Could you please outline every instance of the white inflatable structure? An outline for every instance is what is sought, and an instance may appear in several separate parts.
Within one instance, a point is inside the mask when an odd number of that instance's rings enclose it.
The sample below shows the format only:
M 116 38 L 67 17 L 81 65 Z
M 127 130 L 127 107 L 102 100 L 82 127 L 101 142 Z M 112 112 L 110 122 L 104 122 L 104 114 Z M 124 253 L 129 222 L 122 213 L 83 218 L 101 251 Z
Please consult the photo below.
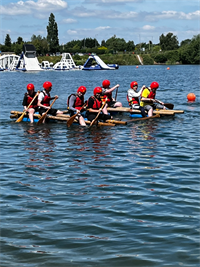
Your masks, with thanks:
M 16 70 L 29 71 L 37 71 L 42 70 L 39 64 L 39 62 L 36 56 L 36 50 L 34 46 L 35 45 L 29 44 L 24 44 L 23 47 L 23 51 L 18 62 L 17 67 L 16 65 Z
M 0 70 L 13 70 L 15 69 L 20 57 L 16 55 L 12 54 L 8 55 L 4 55 L 0 57 Z
M 80 66 L 76 66 L 76 64 L 74 62 L 70 53 L 63 53 L 62 56 L 61 61 L 56 63 L 53 67 L 55 70 L 78 70 L 83 68 Z

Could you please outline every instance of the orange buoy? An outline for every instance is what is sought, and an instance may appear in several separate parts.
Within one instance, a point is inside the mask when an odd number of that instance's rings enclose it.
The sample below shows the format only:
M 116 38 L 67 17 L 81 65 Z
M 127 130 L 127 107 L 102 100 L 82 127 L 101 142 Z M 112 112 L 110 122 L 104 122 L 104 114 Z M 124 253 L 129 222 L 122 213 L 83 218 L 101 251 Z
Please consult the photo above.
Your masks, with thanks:
M 197 96 L 193 93 L 189 93 L 187 96 L 188 101 L 195 101 L 196 97 Z
M 135 67 L 138 68 L 138 66 Z
M 167 71 L 168 70 L 171 68 L 167 67 Z

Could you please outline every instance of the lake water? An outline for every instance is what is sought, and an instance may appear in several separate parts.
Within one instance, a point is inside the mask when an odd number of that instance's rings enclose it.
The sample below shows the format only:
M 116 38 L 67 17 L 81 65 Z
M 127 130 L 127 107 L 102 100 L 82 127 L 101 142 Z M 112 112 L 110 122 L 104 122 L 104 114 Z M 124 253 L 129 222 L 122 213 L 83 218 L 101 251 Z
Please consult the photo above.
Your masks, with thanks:
M 34 73 L 0 72 L 0 114 L 1 128 L 0 132 L 1 146 L 1 267 L 67 267 L 88 266 L 125 267 L 196 266 L 200 266 L 200 235 L 199 231 L 200 219 L 199 204 L 200 152 L 200 89 L 200 67 L 195 65 L 187 66 L 122 66 L 116 71 L 43 71 Z M 56 94 L 60 97 L 54 104 L 55 108 L 66 110 L 66 102 L 69 94 L 75 92 L 81 84 L 87 87 L 86 99 L 92 95 L 94 87 L 101 86 L 103 79 L 109 79 L 112 85 L 120 84 L 117 99 L 127 106 L 126 95 L 130 82 L 136 80 L 140 87 L 144 84 L 148 86 L 155 80 L 160 84 L 157 94 L 157 98 L 167 103 L 174 103 L 175 109 L 184 110 L 184 114 L 177 114 L 173 117 L 164 117 L 152 120 L 134 122 L 125 126 L 106 127 L 86 129 L 76 125 L 67 128 L 65 123 L 51 123 L 39 126 L 23 122 L 17 123 L 10 119 L 10 110 L 23 111 L 22 100 L 28 83 L 34 83 L 36 90 L 42 90 L 42 83 L 48 80 L 53 83 L 52 96 Z M 187 94 L 191 92 L 196 93 L 196 102 L 187 102 Z M 124 120 L 130 119 L 127 113 L 119 117 Z

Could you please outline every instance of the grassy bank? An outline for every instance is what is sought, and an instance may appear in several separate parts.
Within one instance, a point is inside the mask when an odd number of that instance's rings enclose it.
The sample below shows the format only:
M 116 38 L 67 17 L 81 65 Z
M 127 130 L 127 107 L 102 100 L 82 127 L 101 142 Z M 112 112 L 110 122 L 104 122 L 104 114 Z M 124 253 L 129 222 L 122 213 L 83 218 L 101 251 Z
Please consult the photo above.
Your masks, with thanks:
M 129 53 L 123 54 L 125 53 L 120 53 L 116 54 L 103 54 L 98 56 L 107 64 L 129 65 L 140 65 L 140 63 L 138 59 L 136 54 Z M 140 56 L 144 65 L 148 65 L 161 64 L 160 62 L 156 62 L 155 57 L 155 55 L 149 54 L 141 54 Z M 38 59 L 40 63 L 43 61 L 48 61 L 53 63 L 54 64 L 60 61 L 61 60 L 61 56 L 38 56 Z M 85 55 L 81 56 L 77 55 L 72 56 L 72 57 L 76 65 L 84 65 L 84 64 L 90 55 Z M 166 58 L 166 63 L 161 63 L 164 64 L 177 64 L 177 63 L 176 59 L 172 60 L 167 60 Z

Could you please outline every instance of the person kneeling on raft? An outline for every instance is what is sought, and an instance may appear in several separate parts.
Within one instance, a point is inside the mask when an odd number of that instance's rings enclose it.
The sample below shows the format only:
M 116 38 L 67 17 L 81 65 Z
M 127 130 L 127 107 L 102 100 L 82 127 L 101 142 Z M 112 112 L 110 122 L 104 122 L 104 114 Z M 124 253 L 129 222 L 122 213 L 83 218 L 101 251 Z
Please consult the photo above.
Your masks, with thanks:
M 137 92 L 138 84 L 136 81 L 133 81 L 132 83 L 131 81 L 130 88 L 127 92 L 127 98 L 129 105 L 130 107 L 131 105 L 132 110 L 136 109 L 137 110 L 139 109 L 141 112 L 142 117 L 146 117 L 146 114 L 144 108 L 140 106 L 140 103 L 139 98 L 142 92 L 146 87 L 144 84 L 142 88 L 141 88 L 139 92 Z
M 155 81 L 153 82 L 152 82 L 149 88 L 146 87 L 142 92 L 141 96 L 140 105 L 141 106 L 148 112 L 148 117 L 154 116 L 153 115 L 153 110 L 158 109 L 166 109 L 163 102 L 159 101 L 159 102 L 161 104 L 156 103 L 158 102 L 158 100 L 155 99 L 157 89 L 159 88 L 159 83 Z
M 34 121 L 34 113 L 38 111 L 38 107 L 37 103 L 38 101 L 38 97 L 36 97 L 31 106 L 30 106 L 29 105 L 33 99 L 34 98 L 36 94 L 34 85 L 31 83 L 30 82 L 27 86 L 27 93 L 25 93 L 22 105 L 24 106 L 24 108 L 28 113 L 29 118 L 31 123 L 35 122 Z M 30 107 L 28 108 L 27 108 L 28 106 Z
M 59 109 L 50 108 L 50 101 L 55 98 L 58 99 L 58 96 L 51 97 L 50 92 L 52 88 L 52 83 L 48 81 L 47 81 L 43 83 L 43 88 L 45 89 L 41 92 L 40 93 L 38 97 L 38 110 L 40 114 L 41 115 L 47 111 L 47 109 L 50 109 L 48 113 L 49 114 L 55 116 L 58 114 L 63 114 L 63 111 L 57 110 Z M 45 118 L 43 122 L 44 124 L 45 120 Z
M 76 112 L 77 116 L 75 118 L 78 120 L 80 125 L 82 126 L 86 126 L 86 124 L 83 115 L 84 117 L 83 113 L 86 111 L 82 112 L 81 111 L 84 104 L 84 96 L 86 92 L 86 87 L 84 86 L 80 86 L 78 89 L 76 94 L 71 94 L 68 98 L 67 103 L 70 115 L 71 116 L 73 116 Z
M 95 119 L 97 115 L 100 110 L 101 112 L 98 118 L 98 120 L 102 120 L 105 121 L 112 118 L 111 115 L 108 114 L 106 106 L 102 109 L 102 111 L 101 109 L 103 103 L 101 99 L 102 92 L 102 88 L 100 87 L 96 87 L 93 92 L 93 96 L 92 96 L 88 99 L 87 106 L 87 110 L 86 114 L 87 118 L 89 121 L 93 121 L 93 119 Z

